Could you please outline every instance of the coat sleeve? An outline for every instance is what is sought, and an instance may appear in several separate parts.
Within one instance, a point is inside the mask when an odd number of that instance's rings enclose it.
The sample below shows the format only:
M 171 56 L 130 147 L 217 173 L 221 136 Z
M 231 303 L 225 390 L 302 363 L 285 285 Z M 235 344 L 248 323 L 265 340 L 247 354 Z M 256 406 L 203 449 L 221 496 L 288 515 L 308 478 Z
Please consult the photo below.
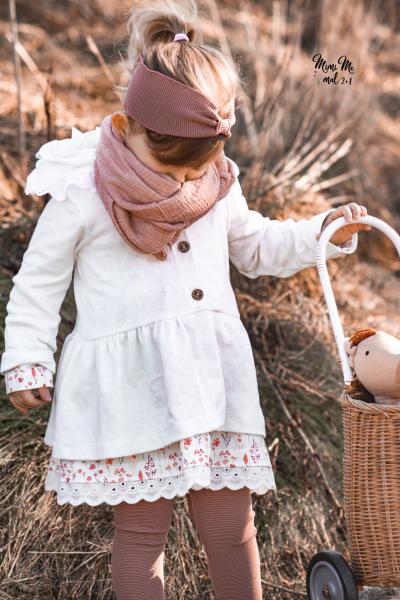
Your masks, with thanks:
M 249 208 L 238 180 L 233 184 L 229 199 L 229 218 L 228 235 L 229 257 L 234 266 L 243 274 L 251 279 L 263 275 L 269 275 L 286 278 L 307 267 L 316 265 L 315 252 L 318 241 L 316 237 L 326 216 L 335 209 L 329 209 L 318 214 L 309 219 L 301 219 L 296 221 L 291 218 L 280 220 L 271 219 Z M 358 233 L 352 235 L 351 245 L 338 246 L 328 242 L 326 250 L 326 259 L 352 254 L 356 250 L 358 242 Z
M 57 348 L 56 339 L 61 318 L 60 308 L 71 281 L 75 260 L 85 229 L 83 214 L 72 199 L 57 201 L 52 196 L 45 206 L 38 220 L 25 253 L 19 270 L 12 279 L 13 286 L 6 307 L 5 330 L 4 335 L 5 349 L 2 355 L 0 366 L 1 374 L 19 365 L 32 364 L 41 364 L 54 374 L 56 369 L 54 354 Z

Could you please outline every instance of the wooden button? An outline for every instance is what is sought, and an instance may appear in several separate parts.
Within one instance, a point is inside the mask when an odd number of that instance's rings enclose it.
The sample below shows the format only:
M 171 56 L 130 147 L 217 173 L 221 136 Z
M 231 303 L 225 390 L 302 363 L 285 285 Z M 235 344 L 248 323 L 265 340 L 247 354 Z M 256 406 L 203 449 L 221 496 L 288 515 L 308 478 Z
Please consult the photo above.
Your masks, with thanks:
M 196 300 L 200 300 L 203 298 L 204 294 L 202 290 L 197 288 L 192 291 L 192 297 Z
M 190 245 L 189 242 L 185 241 L 180 241 L 178 245 L 178 250 L 182 252 L 186 252 L 190 249 Z

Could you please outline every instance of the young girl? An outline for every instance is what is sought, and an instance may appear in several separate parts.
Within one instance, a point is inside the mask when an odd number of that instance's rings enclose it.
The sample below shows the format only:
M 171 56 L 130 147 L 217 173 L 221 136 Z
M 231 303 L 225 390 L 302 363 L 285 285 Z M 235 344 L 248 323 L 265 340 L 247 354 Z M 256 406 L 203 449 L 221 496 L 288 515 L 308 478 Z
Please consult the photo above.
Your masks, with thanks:
M 251 496 L 276 488 L 265 440 L 265 420 L 260 406 L 255 367 L 249 338 L 241 320 L 229 276 L 229 260 L 248 278 L 269 275 L 287 277 L 315 263 L 316 242 L 323 227 L 342 215 L 350 221 L 368 212 L 355 203 L 324 211 L 310 219 L 274 221 L 249 208 L 240 188 L 238 165 L 224 154 L 224 141 L 230 137 L 240 80 L 234 64 L 216 48 L 205 44 L 195 27 L 196 4 L 170 2 L 147 2 L 131 12 L 129 49 L 132 71 L 122 110 L 105 117 L 100 127 L 83 134 L 73 128 L 72 138 L 50 142 L 39 148 L 37 166 L 28 177 L 26 193 L 51 194 L 35 228 L 7 304 L 5 347 L 0 367 L 11 402 L 22 413 L 51 400 L 60 307 L 72 278 L 77 310 L 75 328 L 65 339 L 59 362 L 45 443 L 52 447 L 45 489 L 56 491 L 58 504 L 114 504 L 112 562 L 113 585 L 118 599 L 164 599 L 164 551 L 175 497 L 187 495 L 189 509 L 206 552 L 210 579 L 218 600 L 260 600 L 262 596 L 259 557 Z M 355 252 L 358 230 L 370 227 L 351 223 L 337 231 L 326 249 L 328 259 Z

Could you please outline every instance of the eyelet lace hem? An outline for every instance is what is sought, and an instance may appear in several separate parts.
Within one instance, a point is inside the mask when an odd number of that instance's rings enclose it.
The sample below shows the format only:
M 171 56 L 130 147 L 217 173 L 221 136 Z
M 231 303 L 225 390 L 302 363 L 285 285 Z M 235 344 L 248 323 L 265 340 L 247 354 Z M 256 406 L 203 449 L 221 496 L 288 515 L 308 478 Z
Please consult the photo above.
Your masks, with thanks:
M 108 482 L 102 483 L 87 483 L 61 482 L 57 472 L 48 472 L 45 483 L 45 491 L 57 491 L 57 503 L 61 505 L 68 503 L 76 506 L 84 503 L 93 506 L 103 503 L 114 505 L 122 502 L 135 503 L 143 499 L 150 501 L 154 501 L 162 497 L 170 499 L 176 496 L 184 496 L 191 487 L 195 490 L 206 488 L 217 490 L 227 487 L 233 490 L 247 486 L 254 493 L 261 495 L 270 490 L 276 490 L 276 486 L 272 466 L 264 466 L 229 468 L 206 467 L 199 465 L 186 470 L 180 475 L 165 478 L 140 480 L 117 483 Z

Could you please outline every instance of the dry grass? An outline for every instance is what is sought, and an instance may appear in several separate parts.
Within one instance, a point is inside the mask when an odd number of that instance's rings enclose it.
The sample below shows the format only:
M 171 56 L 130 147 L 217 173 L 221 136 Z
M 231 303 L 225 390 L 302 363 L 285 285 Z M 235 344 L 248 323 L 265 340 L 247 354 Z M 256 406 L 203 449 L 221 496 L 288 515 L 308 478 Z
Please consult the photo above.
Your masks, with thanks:
M 348 2 L 341 0 L 263 2 L 247 0 L 240 3 L 206 1 L 201 19 L 206 37 L 240 60 L 247 78 L 246 97 L 226 153 L 242 166 L 242 185 L 250 206 L 273 218 L 310 216 L 327 208 L 354 200 L 398 229 L 399 201 L 397 160 L 400 140 L 398 83 L 399 17 L 395 2 Z M 277 494 L 253 495 L 266 599 L 304 597 L 306 564 L 320 548 L 335 548 L 347 555 L 341 497 L 341 415 L 337 401 L 341 388 L 341 372 L 316 270 L 310 268 L 289 279 L 244 279 L 232 266 L 232 280 L 244 323 L 252 340 L 271 456 L 279 488 Z M 109 79 L 122 77 L 117 57 L 124 38 L 123 10 L 130 2 L 71 1 L 66 4 L 45 0 L 35 4 L 22 0 L 17 3 L 20 43 L 33 62 L 22 63 L 23 109 L 28 154 L 18 157 L 18 108 L 10 42 L 4 36 L 0 56 L 2 75 L 0 86 L 0 213 L 2 218 L 0 273 L 0 329 L 3 325 L 11 275 L 16 272 L 43 203 L 41 198 L 25 199 L 22 187 L 37 150 L 53 132 L 58 139 L 69 135 L 71 125 L 86 130 L 97 126 L 103 116 L 119 106 Z M 110 507 L 58 506 L 53 496 L 44 492 L 45 469 L 50 450 L 42 442 L 49 411 L 44 407 L 24 418 L 10 406 L 2 390 L 0 447 L 1 565 L 0 598 L 29 599 L 112 598 L 109 564 L 112 532 Z M 400 336 L 400 327 L 394 319 L 399 307 L 397 280 L 399 265 L 389 242 L 376 232 L 361 233 L 357 255 L 330 263 L 329 268 L 345 331 L 366 326 L 382 327 Z M 166 598 L 213 599 L 204 552 L 187 513 L 186 499 L 177 498 L 166 554 Z M 316 86 L 311 57 L 317 50 L 331 63 L 345 53 L 357 68 L 353 86 Z M 63 339 L 73 326 L 75 308 L 71 289 L 63 305 L 57 360 Z M 0 7 L 1 34 L 10 32 L 6 6 Z M 52 93 L 42 84 L 48 79 Z

